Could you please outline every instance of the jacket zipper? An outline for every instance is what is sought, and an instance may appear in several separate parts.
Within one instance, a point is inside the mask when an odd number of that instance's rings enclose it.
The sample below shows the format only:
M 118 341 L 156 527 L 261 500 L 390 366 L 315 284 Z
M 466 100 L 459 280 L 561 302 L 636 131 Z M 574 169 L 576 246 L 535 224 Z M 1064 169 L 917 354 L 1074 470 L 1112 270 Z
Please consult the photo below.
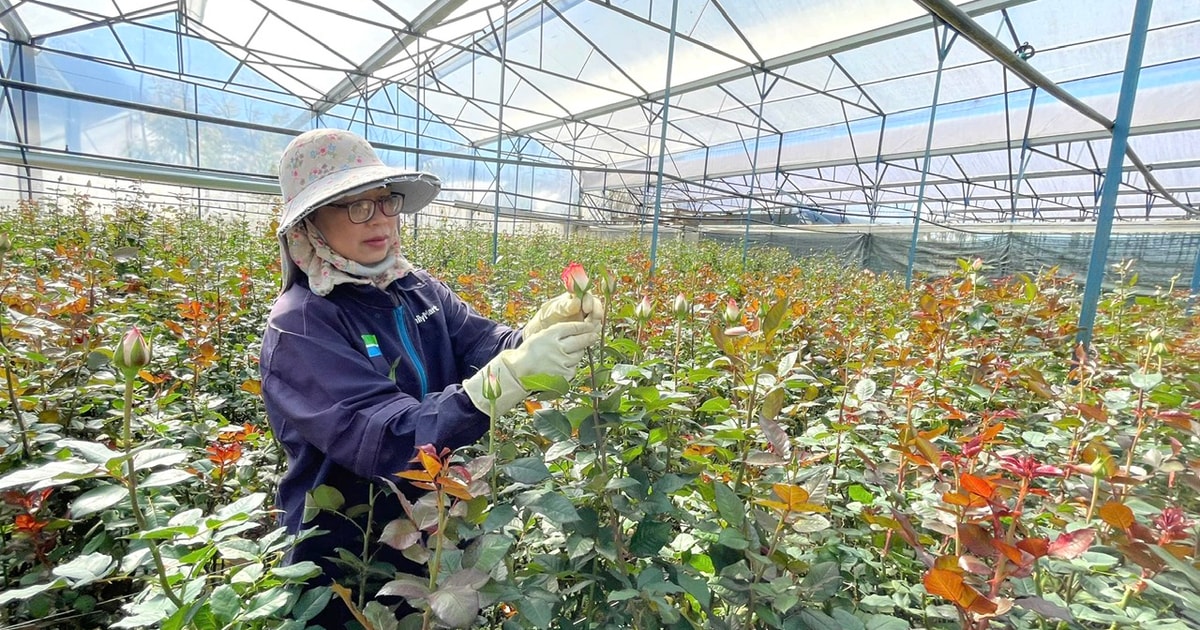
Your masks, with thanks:
M 419 378 L 420 390 L 420 397 L 422 400 L 427 393 L 428 386 L 426 373 L 422 363 L 417 355 L 404 319 L 404 305 L 397 302 L 394 311 L 394 317 L 403 347 L 412 361 Z

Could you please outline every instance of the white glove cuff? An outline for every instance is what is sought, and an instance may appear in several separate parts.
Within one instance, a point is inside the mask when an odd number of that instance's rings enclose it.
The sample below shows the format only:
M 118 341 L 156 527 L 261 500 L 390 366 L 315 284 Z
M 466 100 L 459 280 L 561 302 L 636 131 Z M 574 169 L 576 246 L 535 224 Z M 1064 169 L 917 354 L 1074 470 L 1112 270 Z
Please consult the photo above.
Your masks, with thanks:
M 504 360 L 505 354 L 513 352 L 506 349 L 481 369 L 463 382 L 463 387 L 474 406 L 483 413 L 490 415 L 493 403 L 484 396 L 483 392 L 489 369 L 496 376 L 501 394 L 494 402 L 496 414 L 501 416 L 527 397 L 529 393 L 524 389 L 507 364 Z

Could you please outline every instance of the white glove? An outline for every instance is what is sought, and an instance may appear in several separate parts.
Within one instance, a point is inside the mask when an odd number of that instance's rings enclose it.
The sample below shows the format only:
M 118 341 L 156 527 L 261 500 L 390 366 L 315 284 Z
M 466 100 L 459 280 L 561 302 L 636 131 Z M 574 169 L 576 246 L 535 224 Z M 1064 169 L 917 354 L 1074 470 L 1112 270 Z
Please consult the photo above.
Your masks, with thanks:
M 523 337 L 530 338 L 554 323 L 577 321 L 601 322 L 604 311 L 603 304 L 600 299 L 590 294 L 585 294 L 582 300 L 568 293 L 563 293 L 543 303 L 522 330 Z
M 539 333 L 526 339 L 516 348 L 502 351 L 479 371 L 463 382 L 464 389 L 477 409 L 490 414 L 491 402 L 483 394 L 489 371 L 495 377 L 501 393 L 494 403 L 497 414 L 505 413 L 529 394 L 520 383 L 522 378 L 536 374 L 557 375 L 569 380 L 574 376 L 578 364 L 588 347 L 599 341 L 599 322 L 583 321 L 551 324 Z

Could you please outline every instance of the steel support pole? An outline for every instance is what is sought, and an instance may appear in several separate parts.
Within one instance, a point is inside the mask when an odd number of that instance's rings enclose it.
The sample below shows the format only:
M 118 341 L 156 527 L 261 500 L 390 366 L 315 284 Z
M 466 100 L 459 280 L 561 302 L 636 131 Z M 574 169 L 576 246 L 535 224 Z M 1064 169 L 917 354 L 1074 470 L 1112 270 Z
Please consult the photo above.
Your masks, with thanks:
M 650 268 L 649 273 L 652 278 L 655 274 L 659 223 L 661 212 L 662 186 L 665 161 L 667 130 L 668 126 L 674 52 L 676 36 L 678 9 L 679 0 L 673 0 L 669 36 L 666 79 L 661 113 L 660 142 L 658 160 L 654 210 L 651 239 L 650 258 Z
M 1096 230 L 1089 265 L 1078 327 L 1077 341 L 1086 348 L 1091 344 L 1097 306 L 1107 265 L 1107 259 L 1118 188 L 1121 182 L 1128 138 L 1152 5 L 1152 0 L 1137 0 L 1129 38 L 1129 43 L 1119 96 L 1117 112 L 1112 130 L 1113 135 L 1098 209 Z
M 1191 314 L 1197 294 L 1200 294 L 1200 248 L 1198 248 L 1197 255 L 1194 264 L 1193 274 L 1191 279 L 1188 312 Z
M 948 26 L 943 25 L 941 39 L 938 43 L 938 61 L 927 133 L 927 137 L 918 192 L 918 196 L 914 210 L 912 238 L 907 262 L 906 277 L 906 288 L 911 289 L 922 209 L 928 173 L 930 167 L 932 143 L 941 81 L 946 57 L 957 36 L 957 32 L 952 32 Z
M 507 2 L 504 6 L 504 20 L 500 42 L 500 74 L 498 104 L 498 127 L 495 174 L 496 180 L 492 231 L 492 255 L 491 261 L 494 266 L 499 261 L 498 244 L 498 237 L 501 189 L 501 176 L 503 141 L 504 136 L 503 123 L 505 92 L 508 13 L 508 6 Z
M 756 80 L 757 87 L 759 94 L 759 100 L 756 119 L 756 132 L 751 159 L 751 167 L 749 191 L 749 196 L 747 200 L 747 212 L 744 229 L 742 248 L 742 271 L 744 272 L 747 266 L 750 229 L 756 190 L 757 174 L 757 160 L 762 130 L 763 112 L 764 102 L 769 90 L 766 85 L 768 76 L 765 72 L 759 75 L 761 83 Z

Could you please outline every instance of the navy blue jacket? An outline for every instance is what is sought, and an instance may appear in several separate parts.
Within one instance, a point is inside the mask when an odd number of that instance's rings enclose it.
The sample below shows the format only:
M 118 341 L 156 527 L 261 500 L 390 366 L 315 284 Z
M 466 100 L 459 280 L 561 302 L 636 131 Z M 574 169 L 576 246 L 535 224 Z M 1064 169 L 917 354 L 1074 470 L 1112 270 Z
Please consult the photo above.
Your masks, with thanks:
M 385 291 L 369 285 L 340 284 L 324 297 L 313 294 L 303 276 L 274 302 L 261 350 L 262 393 L 270 422 L 287 455 L 288 467 L 279 487 L 278 505 L 284 512 L 283 521 L 290 533 L 315 526 L 330 533 L 305 540 L 291 552 L 289 561 L 312 560 L 326 569 L 326 579 L 340 579 L 342 572 L 323 558 L 334 555 L 337 546 L 361 552 L 361 533 L 339 515 L 323 514 L 309 524 L 302 524 L 306 493 L 322 484 L 336 487 L 346 498 L 346 508 L 368 502 L 368 481 L 385 476 L 403 488 L 408 483 L 392 475 L 409 468 L 417 446 L 428 444 L 453 449 L 476 442 L 488 431 L 489 417 L 476 409 L 460 384 L 503 350 L 520 344 L 520 332 L 483 317 L 427 272 L 417 270 L 393 282 Z M 370 544 L 378 559 L 399 566 L 407 563 L 398 552 L 376 542 L 384 524 L 403 514 L 398 499 L 388 496 L 376 501 Z

